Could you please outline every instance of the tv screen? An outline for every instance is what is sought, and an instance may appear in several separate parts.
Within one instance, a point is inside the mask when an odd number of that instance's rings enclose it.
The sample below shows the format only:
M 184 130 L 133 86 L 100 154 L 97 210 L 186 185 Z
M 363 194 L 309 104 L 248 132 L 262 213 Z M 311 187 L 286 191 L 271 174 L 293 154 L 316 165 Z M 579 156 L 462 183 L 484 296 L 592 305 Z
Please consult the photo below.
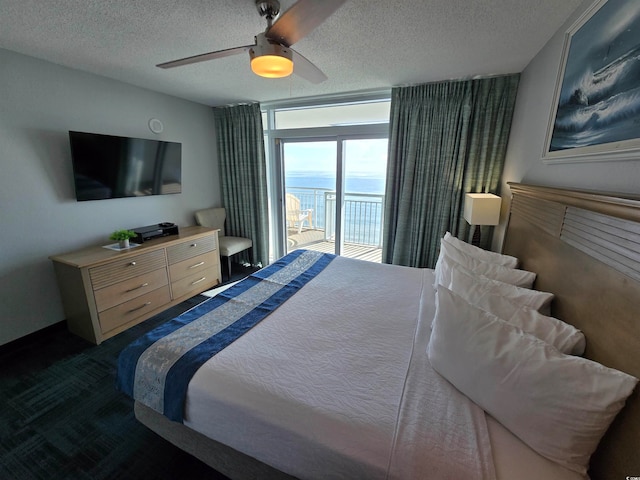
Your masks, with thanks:
M 100 134 L 70 131 L 69 134 L 75 184 L 76 197 L 78 201 L 181 193 L 181 143 L 105 135 Z

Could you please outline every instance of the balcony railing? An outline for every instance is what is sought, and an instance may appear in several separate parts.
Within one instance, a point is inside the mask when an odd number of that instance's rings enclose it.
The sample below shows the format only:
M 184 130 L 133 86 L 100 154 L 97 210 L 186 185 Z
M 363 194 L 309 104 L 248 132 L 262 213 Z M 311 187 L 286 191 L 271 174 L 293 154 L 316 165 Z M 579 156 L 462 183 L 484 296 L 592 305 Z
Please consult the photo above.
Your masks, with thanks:
M 353 193 L 345 192 L 345 196 L 343 215 L 343 234 L 344 242 L 378 247 L 382 247 L 382 235 L 384 195 L 379 194 Z M 312 220 L 313 229 L 324 231 L 325 240 L 334 240 L 336 229 L 336 191 L 327 189 L 298 187 L 287 189 L 287 193 L 295 195 L 300 201 L 302 209 L 313 209 Z

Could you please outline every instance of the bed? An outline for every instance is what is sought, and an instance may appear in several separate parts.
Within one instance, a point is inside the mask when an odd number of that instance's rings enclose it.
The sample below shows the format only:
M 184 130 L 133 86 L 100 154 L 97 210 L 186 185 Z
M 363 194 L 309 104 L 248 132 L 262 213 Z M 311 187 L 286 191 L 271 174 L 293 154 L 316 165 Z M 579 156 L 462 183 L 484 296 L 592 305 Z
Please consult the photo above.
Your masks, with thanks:
M 279 265 L 268 267 L 262 277 L 245 280 L 211 300 L 225 306 L 258 290 L 267 298 L 283 296 L 283 301 L 248 319 L 244 334 L 221 349 L 188 377 L 175 405 L 157 387 L 156 366 L 142 383 L 153 400 L 139 394 L 135 404 L 136 417 L 145 425 L 230 478 L 525 478 L 567 479 L 584 478 L 582 471 L 552 460 L 545 449 L 519 430 L 527 425 L 527 415 L 505 417 L 501 408 L 491 411 L 512 392 L 478 386 L 464 372 L 473 366 L 454 367 L 464 355 L 449 356 L 452 351 L 475 354 L 475 343 L 458 343 L 488 330 L 461 335 L 442 319 L 464 303 L 445 287 L 452 272 L 375 264 L 301 251 Z M 616 370 L 614 381 L 622 390 L 601 429 L 607 432 L 590 462 L 590 478 L 622 478 L 640 474 L 640 462 L 634 453 L 640 443 L 640 403 L 631 378 L 640 376 L 640 324 L 636 317 L 640 286 L 640 201 L 636 198 L 512 184 L 513 200 L 503 256 L 519 259 L 518 271 L 534 272 L 536 291 L 554 293 L 551 314 L 578 328 L 586 338 L 585 357 Z M 549 353 L 546 343 L 473 309 L 487 321 Z M 135 390 L 144 362 L 136 360 L 133 366 L 118 365 Z M 217 314 L 194 311 L 185 314 L 189 320 Z M 561 361 L 582 362 L 568 355 L 552 353 Z M 134 357 L 158 341 L 153 335 Z M 531 283 L 533 277 L 519 275 L 515 282 Z M 155 349 L 166 355 L 166 344 Z M 237 317 L 247 319 L 242 306 Z M 441 300 L 436 312 L 436 289 Z M 308 271 L 319 262 L 319 271 Z

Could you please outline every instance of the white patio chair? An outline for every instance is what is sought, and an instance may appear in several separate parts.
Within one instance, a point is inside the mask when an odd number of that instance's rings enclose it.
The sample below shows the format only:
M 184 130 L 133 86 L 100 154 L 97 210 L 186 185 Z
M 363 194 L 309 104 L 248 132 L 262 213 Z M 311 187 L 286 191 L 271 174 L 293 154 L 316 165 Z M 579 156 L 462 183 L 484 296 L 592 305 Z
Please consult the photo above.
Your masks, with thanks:
M 299 198 L 292 194 L 288 193 L 286 195 L 286 219 L 288 226 L 288 228 L 293 229 L 297 227 L 298 234 L 300 234 L 305 220 L 308 224 L 310 229 L 312 227 L 312 217 L 313 209 L 301 209 L 301 204 Z

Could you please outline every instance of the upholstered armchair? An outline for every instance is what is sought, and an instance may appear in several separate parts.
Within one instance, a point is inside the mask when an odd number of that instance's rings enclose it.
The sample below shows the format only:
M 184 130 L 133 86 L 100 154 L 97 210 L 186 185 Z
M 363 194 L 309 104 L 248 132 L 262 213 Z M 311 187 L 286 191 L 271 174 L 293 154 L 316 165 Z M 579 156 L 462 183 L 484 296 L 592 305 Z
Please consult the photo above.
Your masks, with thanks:
M 197 224 L 206 227 L 219 229 L 219 251 L 221 257 L 226 257 L 227 271 L 227 278 L 231 279 L 231 256 L 248 249 L 252 248 L 252 240 L 248 238 L 231 236 L 225 235 L 225 228 L 226 212 L 225 208 L 209 208 L 195 212 L 195 217 Z M 223 269 L 223 277 L 224 275 L 224 267 Z

